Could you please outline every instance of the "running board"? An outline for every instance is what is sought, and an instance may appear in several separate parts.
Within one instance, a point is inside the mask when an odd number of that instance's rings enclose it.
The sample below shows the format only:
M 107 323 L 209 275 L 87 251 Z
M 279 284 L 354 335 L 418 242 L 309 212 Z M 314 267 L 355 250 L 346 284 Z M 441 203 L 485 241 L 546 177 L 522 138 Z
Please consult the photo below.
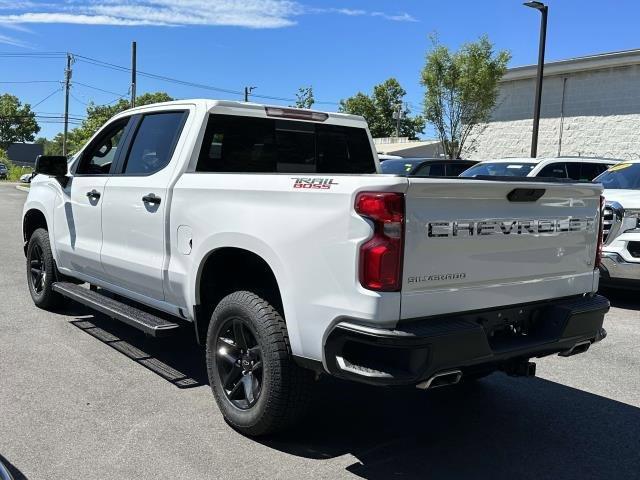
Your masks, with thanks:
M 99 293 L 69 282 L 55 282 L 52 286 L 53 290 L 58 293 L 82 304 L 90 308 L 129 325 L 153 337 L 165 337 L 170 335 L 181 326 L 179 325 Z

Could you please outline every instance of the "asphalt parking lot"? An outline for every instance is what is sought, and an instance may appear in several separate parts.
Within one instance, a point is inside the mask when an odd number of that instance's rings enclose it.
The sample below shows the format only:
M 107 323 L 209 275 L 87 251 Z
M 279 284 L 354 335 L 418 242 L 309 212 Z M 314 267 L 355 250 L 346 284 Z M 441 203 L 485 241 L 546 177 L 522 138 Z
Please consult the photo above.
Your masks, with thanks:
M 535 479 L 640 478 L 640 294 L 607 292 L 614 306 L 605 321 L 609 336 L 586 353 L 569 358 L 551 357 L 538 360 L 538 378 L 524 379 L 495 374 L 477 384 L 440 389 L 431 392 L 386 390 L 323 381 L 312 416 L 292 432 L 258 441 L 241 436 L 226 425 L 209 392 L 202 353 L 189 335 L 161 342 L 73 304 L 57 315 L 34 308 L 26 286 L 20 229 L 21 208 L 27 194 L 2 181 L 0 187 L 0 457 L 17 479 L 73 479 L 338 478 L 528 478 Z

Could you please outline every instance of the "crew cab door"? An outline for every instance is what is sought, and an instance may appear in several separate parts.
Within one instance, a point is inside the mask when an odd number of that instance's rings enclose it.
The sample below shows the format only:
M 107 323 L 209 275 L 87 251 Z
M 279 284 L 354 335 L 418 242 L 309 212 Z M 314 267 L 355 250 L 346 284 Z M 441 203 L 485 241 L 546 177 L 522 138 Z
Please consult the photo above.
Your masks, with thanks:
M 174 151 L 187 115 L 185 110 L 165 111 L 135 115 L 126 152 L 120 157 L 116 171 L 109 179 L 105 187 L 105 196 L 103 204 L 101 261 L 106 281 L 156 300 L 164 300 L 163 277 L 165 254 L 165 217 L 168 202 L 167 193 L 177 161 Z
M 100 256 L 102 241 L 102 210 L 106 183 L 120 155 L 129 119 L 125 118 L 114 122 L 103 129 L 91 143 L 83 150 L 69 181 L 62 191 L 54 210 L 54 235 L 58 256 L 58 267 L 94 277 L 101 278 L 103 273 Z

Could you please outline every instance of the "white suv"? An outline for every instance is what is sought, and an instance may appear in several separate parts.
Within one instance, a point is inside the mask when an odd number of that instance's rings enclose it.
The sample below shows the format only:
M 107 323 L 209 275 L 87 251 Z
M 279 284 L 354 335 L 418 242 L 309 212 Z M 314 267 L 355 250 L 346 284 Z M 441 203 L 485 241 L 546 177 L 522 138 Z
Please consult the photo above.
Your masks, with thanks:
M 548 158 L 508 158 L 483 161 L 463 172 L 460 176 L 465 177 L 488 176 L 504 176 L 557 178 L 561 178 L 581 181 L 590 181 L 621 160 L 613 159 L 578 157 L 550 157 Z
M 620 163 L 598 177 L 594 181 L 603 184 L 606 203 L 604 214 L 603 238 L 604 242 L 601 269 L 601 282 L 606 285 L 621 287 L 640 287 L 640 160 Z

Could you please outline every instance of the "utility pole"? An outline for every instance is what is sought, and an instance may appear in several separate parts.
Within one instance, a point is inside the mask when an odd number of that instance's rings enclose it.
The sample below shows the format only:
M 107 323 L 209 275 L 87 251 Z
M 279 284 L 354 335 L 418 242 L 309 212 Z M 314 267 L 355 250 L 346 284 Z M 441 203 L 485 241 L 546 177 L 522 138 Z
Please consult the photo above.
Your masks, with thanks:
M 132 108 L 135 107 L 136 97 L 136 72 L 137 50 L 137 45 L 135 41 L 132 42 L 131 61 L 131 88 L 130 86 L 131 94 L 131 98 L 130 102 Z
M 69 106 L 70 82 L 71 84 L 72 71 L 71 66 L 73 62 L 73 56 L 69 53 L 67 53 L 67 60 L 65 72 L 65 83 L 64 87 L 65 91 L 64 123 L 63 142 L 63 156 L 67 156 L 67 144 L 68 128 Z
M 254 89 L 258 88 L 254 86 L 244 87 L 244 102 L 248 102 L 249 100 L 249 96 Z

